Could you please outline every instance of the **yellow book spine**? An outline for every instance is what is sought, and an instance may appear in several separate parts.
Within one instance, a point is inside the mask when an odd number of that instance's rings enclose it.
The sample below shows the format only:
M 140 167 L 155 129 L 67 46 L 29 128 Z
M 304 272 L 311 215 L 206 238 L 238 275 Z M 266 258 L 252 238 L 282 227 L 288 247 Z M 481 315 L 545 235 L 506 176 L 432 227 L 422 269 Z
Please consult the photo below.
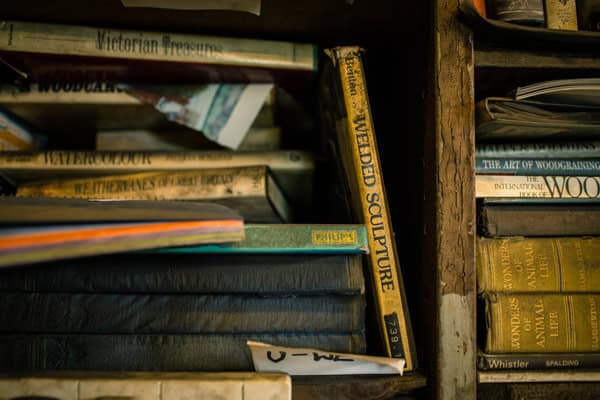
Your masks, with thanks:
M 21 52 L 77 56 L 102 57 L 128 59 L 214 64 L 316 71 L 316 49 L 314 45 L 289 42 L 219 37 L 171 33 L 112 29 L 4 20 L 0 22 L 0 50 Z
M 578 30 L 576 0 L 545 0 L 546 25 L 548 29 L 567 30 L 571 30 L 575 31 Z
M 404 296 L 404 291 L 387 202 L 370 109 L 362 62 L 360 56 L 360 49 L 353 47 L 335 48 L 330 54 L 334 57 L 339 74 L 347 116 L 345 133 L 339 136 L 341 150 L 352 196 L 355 200 L 357 218 L 367 226 L 370 253 L 367 257 L 376 294 L 378 318 L 383 336 L 387 354 L 392 357 L 403 357 L 406 361 L 406 370 L 413 370 L 415 363 L 410 322 Z
M 499 292 L 581 292 L 598 291 L 600 287 L 600 237 L 561 237 L 539 238 L 508 237 L 510 238 L 477 238 L 477 270 L 478 288 L 480 292 L 490 291 Z
M 486 353 L 527 353 L 598 352 L 600 348 L 600 329 L 598 321 L 598 308 L 600 304 L 600 294 L 510 294 L 488 293 L 486 297 L 487 338 L 486 345 Z

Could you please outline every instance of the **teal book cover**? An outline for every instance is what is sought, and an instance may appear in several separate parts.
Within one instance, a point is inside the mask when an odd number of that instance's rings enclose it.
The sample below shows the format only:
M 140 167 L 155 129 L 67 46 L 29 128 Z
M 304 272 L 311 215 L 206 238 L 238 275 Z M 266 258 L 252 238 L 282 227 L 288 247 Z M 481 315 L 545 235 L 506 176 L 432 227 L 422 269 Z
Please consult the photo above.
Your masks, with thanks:
M 354 254 L 365 254 L 369 252 L 366 227 L 362 224 L 245 224 L 245 239 L 240 242 L 158 249 L 151 252 L 170 253 L 286 253 L 333 254 L 337 253 Z

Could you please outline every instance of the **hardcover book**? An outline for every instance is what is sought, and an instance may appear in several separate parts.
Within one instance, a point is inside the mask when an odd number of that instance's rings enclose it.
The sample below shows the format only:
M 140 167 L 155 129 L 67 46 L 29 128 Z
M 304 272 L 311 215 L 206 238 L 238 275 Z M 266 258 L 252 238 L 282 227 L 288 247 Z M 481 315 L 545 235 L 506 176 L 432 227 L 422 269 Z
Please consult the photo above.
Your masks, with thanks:
M 233 372 L 209 373 L 127 373 L 123 372 L 101 373 L 55 373 L 49 374 L 7 374 L 0 376 L 0 397 L 5 398 L 37 397 L 78 400 L 97 398 L 135 397 L 140 400 L 184 400 L 202 393 L 202 400 L 217 400 L 225 398 L 231 400 L 261 400 L 267 398 L 273 400 L 291 400 L 292 383 L 289 375 L 280 373 Z
M 76 151 L 51 150 L 39 152 L 0 152 L 0 171 L 5 178 L 17 184 L 61 178 L 88 178 L 92 176 L 146 172 L 198 170 L 212 168 L 225 168 L 262 165 L 267 165 L 291 204 L 292 208 L 301 210 L 309 208 L 312 203 L 315 162 L 312 152 L 281 150 L 262 152 L 238 152 L 226 150 L 184 151 L 175 152 L 163 151 Z
M 499 198 L 573 200 L 592 201 L 597 202 L 600 198 L 600 176 L 554 175 L 514 175 L 492 174 L 477 174 L 475 178 L 476 198 Z
M 416 368 L 416 360 L 411 325 L 406 302 L 402 278 L 384 186 L 382 173 L 371 114 L 360 49 L 356 47 L 339 47 L 328 50 L 329 61 L 324 76 L 323 97 L 329 111 L 338 113 L 331 115 L 324 114 L 324 122 L 334 135 L 333 141 L 337 144 L 342 166 L 352 202 L 354 218 L 367 226 L 370 249 L 370 254 L 366 257 L 369 270 L 369 280 L 375 306 L 381 336 L 385 352 L 388 356 L 405 358 L 407 372 Z
M 600 237 L 554 237 L 544 238 L 526 237 L 486 238 L 478 237 L 477 242 L 477 253 L 476 258 L 478 285 L 480 291 L 503 292 L 525 292 L 535 296 L 534 292 L 592 292 L 600 289 Z
M 337 254 L 333 255 L 307 254 L 258 254 L 250 256 L 243 254 L 170 254 L 137 252 L 103 256 L 79 258 L 43 263 L 23 268 L 8 268 L 0 271 L 0 292 L 101 293 L 192 294 L 205 295 L 219 293 L 271 297 L 275 296 L 326 295 L 364 295 L 365 289 L 361 256 L 357 254 Z
M 364 311 L 365 303 L 363 295 L 330 295 L 270 297 L 222 294 L 122 294 L 85 293 L 1 292 L 0 297 L 0 332 L 7 333 L 106 334 L 252 334 L 267 332 L 287 334 L 310 333 L 316 334 L 355 333 L 365 331 Z
M 573 236 L 600 235 L 600 205 L 587 203 L 551 203 L 541 200 L 534 204 L 513 204 L 509 202 L 493 202 L 483 198 L 478 211 L 478 225 L 481 235 L 490 237 L 513 236 Z
M 287 71 L 314 72 L 317 67 L 316 46 L 309 44 L 253 39 L 230 38 L 168 32 L 157 32 L 65 25 L 45 23 L 5 20 L 0 24 L 0 49 L 3 59 L 35 80 L 47 80 L 47 75 L 56 71 L 66 73 L 75 68 L 82 72 L 102 70 L 109 80 L 123 82 L 138 80 L 151 80 L 156 77 L 155 70 L 162 70 L 166 79 L 177 80 L 187 80 L 191 78 L 216 81 L 244 80 L 249 81 L 270 81 L 273 74 Z
M 520 370 L 545 370 L 549 371 L 566 370 L 583 370 L 598 369 L 600 366 L 600 353 L 512 353 L 490 354 L 479 352 L 477 358 L 477 369 L 485 371 Z
M 520 159 L 533 158 L 554 159 L 558 158 L 567 159 L 594 158 L 600 154 L 600 141 L 581 140 L 579 141 L 562 141 L 514 142 L 502 142 L 476 143 L 476 158 L 501 158 Z
M 214 202 L 228 207 L 238 212 L 248 222 L 289 222 L 292 218 L 292 210 L 279 186 L 267 166 L 249 166 L 232 168 L 208 169 L 192 171 L 144 172 L 143 173 L 48 181 L 41 183 L 24 183 L 17 186 L 16 196 L 23 197 L 75 198 L 95 200 L 168 200 Z
M 599 352 L 600 346 L 597 312 L 600 301 L 600 293 L 559 294 L 537 293 L 495 293 L 487 292 L 484 296 L 486 311 L 486 330 L 485 353 L 576 353 Z
M 325 351 L 364 354 L 366 348 L 364 332 L 354 334 L 282 333 L 260 333 L 243 335 L 233 334 L 214 334 L 210 335 L 196 334 L 148 334 L 108 335 L 86 334 L 77 335 L 45 334 L 10 334 L 0 335 L 0 372 L 26 371 L 56 371 L 60 370 L 97 371 L 178 371 L 183 372 L 212 371 L 255 371 L 250 351 L 247 345 L 248 340 L 268 343 L 279 346 L 316 348 Z

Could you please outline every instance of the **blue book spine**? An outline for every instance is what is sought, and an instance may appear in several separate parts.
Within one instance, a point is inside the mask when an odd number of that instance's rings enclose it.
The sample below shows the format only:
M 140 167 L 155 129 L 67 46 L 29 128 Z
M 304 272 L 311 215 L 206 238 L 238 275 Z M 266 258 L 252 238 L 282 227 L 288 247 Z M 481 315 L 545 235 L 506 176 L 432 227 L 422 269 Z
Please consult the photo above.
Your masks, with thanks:
M 533 175 L 577 176 L 600 176 L 600 158 L 576 159 L 569 159 L 511 158 L 476 158 L 476 173 L 483 174 Z
M 267 296 L 314 295 L 319 294 L 363 294 L 365 289 L 361 255 L 315 255 L 295 254 L 261 255 L 157 254 L 129 253 L 111 256 L 79 258 L 24 267 L 0 270 L 0 291 L 92 293 L 203 294 L 241 294 Z
M 307 296 L 265 297 L 234 295 L 199 295 L 195 294 L 181 295 L 113 294 L 33 293 L 0 293 L 0 332 L 11 333 L 39 333 L 133 334 L 142 333 L 154 334 L 197 333 L 205 334 L 224 333 L 246 334 L 266 332 L 307 333 L 354 333 L 365 329 L 364 315 L 365 303 L 364 296 Z
M 68 335 L 21 334 L 0 335 L 0 372 L 58 370 L 108 371 L 254 371 L 251 355 L 246 343 L 250 340 L 281 346 L 315 348 L 324 351 L 364 354 L 366 350 L 365 333 L 352 334 L 277 334 L 269 333 L 238 335 Z

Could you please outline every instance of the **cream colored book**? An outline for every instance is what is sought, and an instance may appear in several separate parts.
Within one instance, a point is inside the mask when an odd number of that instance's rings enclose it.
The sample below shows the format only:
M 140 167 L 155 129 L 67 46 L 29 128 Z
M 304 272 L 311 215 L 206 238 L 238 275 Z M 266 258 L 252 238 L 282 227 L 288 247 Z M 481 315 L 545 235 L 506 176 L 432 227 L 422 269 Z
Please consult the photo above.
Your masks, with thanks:
M 224 168 L 263 165 L 267 165 L 278 183 L 294 208 L 310 209 L 312 201 L 315 161 L 312 153 L 302 151 L 282 150 L 259 152 L 238 152 L 225 150 L 167 151 L 75 151 L 52 150 L 33 152 L 0 152 L 0 173 L 7 179 L 16 184 L 61 178 L 78 178 L 105 175 L 144 172 L 196 170 L 211 168 Z
M 21 398 L 52 398 L 64 400 L 104 399 L 167 400 L 186 400 L 190 399 L 207 400 L 227 399 L 232 400 L 291 400 L 291 379 L 289 375 L 278 373 L 235 372 L 203 373 L 164 373 L 133 373 L 129 372 L 109 373 L 88 372 L 84 373 L 60 373 L 29 375 L 8 375 L 0 376 L 0 399 Z
M 110 58 L 200 64 L 206 64 L 311 71 L 315 71 L 317 62 L 316 46 L 310 44 L 243 38 L 232 38 L 169 32 L 159 32 L 117 29 L 7 20 L 0 21 L 0 51 L 71 56 L 82 56 L 100 58 Z
M 287 222 L 291 220 L 292 211 L 279 186 L 266 166 L 239 167 L 185 171 L 149 172 L 88 178 L 56 180 L 40 183 L 23 184 L 18 187 L 16 195 L 23 197 L 39 197 L 72 198 L 99 200 L 175 200 L 215 202 L 229 207 L 237 211 L 249 222 Z
M 533 199 L 538 198 L 561 199 L 594 200 L 600 199 L 600 177 L 596 176 L 524 176 L 502 175 L 488 175 L 482 174 L 476 176 L 476 198 L 510 198 Z

